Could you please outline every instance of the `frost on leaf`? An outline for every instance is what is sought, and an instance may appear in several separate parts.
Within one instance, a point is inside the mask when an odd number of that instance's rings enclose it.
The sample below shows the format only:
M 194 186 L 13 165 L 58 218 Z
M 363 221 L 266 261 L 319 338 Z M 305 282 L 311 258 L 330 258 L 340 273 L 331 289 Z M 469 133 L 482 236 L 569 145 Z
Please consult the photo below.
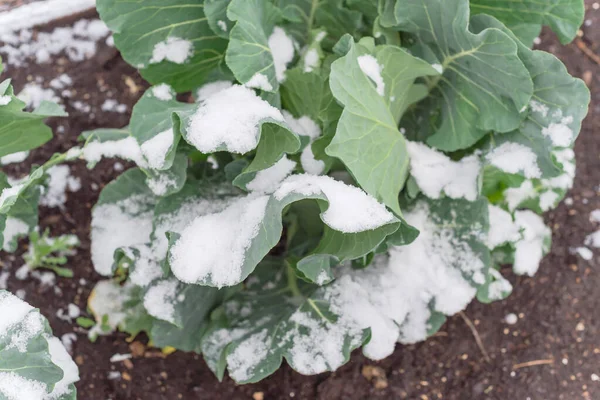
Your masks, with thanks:
M 0 314 L 2 318 L 0 322 L 0 397 L 12 400 L 27 398 L 31 399 L 50 400 L 75 397 L 76 390 L 73 384 L 79 380 L 78 368 L 69 355 L 59 339 L 53 337 L 47 321 L 38 311 L 12 294 L 0 290 Z

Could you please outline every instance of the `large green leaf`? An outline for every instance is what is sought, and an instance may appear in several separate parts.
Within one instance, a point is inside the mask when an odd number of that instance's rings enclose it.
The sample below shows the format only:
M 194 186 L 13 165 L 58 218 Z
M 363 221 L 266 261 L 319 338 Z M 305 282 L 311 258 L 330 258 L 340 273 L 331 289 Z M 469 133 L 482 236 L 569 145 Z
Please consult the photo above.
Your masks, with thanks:
M 463 309 L 475 296 L 478 288 L 485 284 L 491 256 L 482 240 L 488 229 L 487 201 L 483 199 L 473 202 L 445 199 L 438 201 L 419 200 L 413 207 L 407 207 L 405 214 L 408 221 L 421 230 L 421 236 L 410 246 L 390 247 L 388 255 L 379 255 L 368 268 L 356 270 L 346 267 L 337 270 L 337 281 L 323 287 L 296 281 L 293 269 L 268 260 L 262 263 L 247 281 L 247 289 L 234 296 L 213 314 L 211 326 L 203 339 L 202 350 L 209 366 L 221 379 L 227 367 L 231 377 L 239 383 L 255 382 L 274 372 L 285 357 L 291 367 L 304 374 L 314 374 L 336 369 L 348 360 L 350 351 L 364 343 L 364 354 L 371 359 L 381 359 L 393 353 L 396 342 L 410 343 L 424 339 L 443 324 L 444 315 L 451 315 Z
M 73 383 L 79 380 L 77 367 L 59 340 L 54 337 L 46 319 L 35 309 L 15 296 L 6 291 L 0 290 L 0 312 L 3 317 L 0 326 L 0 399 L 10 399 L 23 398 L 34 399 L 51 398 L 60 400 L 75 399 L 76 391 Z
M 99 0 L 97 6 L 100 16 L 114 33 L 115 44 L 126 61 L 138 69 L 144 78 L 154 84 L 164 82 L 169 83 L 178 92 L 191 90 L 203 83 L 207 75 L 223 61 L 227 41 L 217 35 L 211 30 L 204 12 L 204 5 L 202 1 L 190 0 L 144 0 L 132 2 L 127 0 Z
M 467 148 L 483 137 L 488 131 L 509 132 L 519 127 L 524 117 L 522 113 L 531 99 L 533 87 L 529 73 L 517 55 L 517 43 L 506 34 L 495 28 L 485 29 L 476 34 L 469 31 L 469 0 L 397 0 L 395 8 L 395 15 L 398 29 L 414 34 L 417 41 L 415 53 L 438 65 L 442 75 L 428 80 L 430 96 L 416 108 L 407 126 L 408 134 L 417 136 L 432 146 L 445 151 L 452 151 Z
M 362 257 L 378 246 L 389 235 L 395 232 L 401 224 L 383 205 L 357 188 L 346 185 L 329 177 L 308 175 L 295 175 L 286 179 L 272 195 L 250 195 L 235 201 L 221 212 L 196 218 L 178 235 L 174 233 L 170 251 L 169 263 L 176 277 L 185 282 L 219 287 L 232 286 L 244 280 L 279 241 L 282 233 L 282 213 L 287 206 L 295 202 L 308 199 L 317 200 L 321 208 L 321 218 L 327 227 L 319 245 L 313 252 L 333 255 L 342 261 Z
M 281 12 L 271 2 L 259 0 L 232 0 L 227 10 L 227 15 L 230 20 L 237 22 L 230 32 L 230 40 L 226 54 L 226 62 L 238 81 L 244 84 L 270 92 L 278 90 L 279 82 L 277 76 L 273 52 L 269 45 L 269 39 L 274 30 L 276 25 L 281 19 Z
M 517 130 L 507 133 L 493 135 L 482 145 L 489 154 L 487 159 L 493 161 L 495 152 L 505 159 L 504 165 L 509 168 L 506 172 L 517 173 L 517 166 L 527 158 L 523 156 L 528 148 L 538 172 L 520 173 L 527 178 L 552 178 L 558 176 L 561 172 L 553 159 L 552 150 L 556 147 L 571 147 L 580 130 L 582 121 L 586 114 L 590 98 L 589 91 L 584 82 L 569 75 L 564 65 L 553 55 L 540 51 L 533 51 L 523 44 L 518 42 L 518 54 L 533 78 L 534 91 L 526 113 L 527 117 Z M 484 15 L 472 17 L 471 26 L 474 32 L 478 32 L 488 27 L 493 27 L 503 31 L 514 38 L 512 32 L 494 18 Z M 520 155 L 511 160 L 511 152 L 502 151 L 501 146 L 506 150 L 511 146 L 516 149 L 520 149 Z M 496 164 L 499 168 L 503 164 Z
M 415 58 L 405 51 L 397 47 L 385 45 L 369 49 L 369 41 L 363 41 L 355 45 L 351 40 L 348 54 L 332 63 L 331 70 L 330 85 L 334 96 L 345 107 L 337 126 L 335 136 L 325 151 L 328 155 L 341 159 L 363 189 L 399 214 L 398 195 L 403 186 L 408 173 L 408 156 L 404 137 L 397 128 L 397 118 L 408 105 L 407 96 L 416 77 L 426 75 L 438 75 L 437 71 L 423 61 Z M 380 82 L 376 86 L 359 65 L 364 60 L 370 60 L 379 71 Z
M 516 25 L 525 24 L 540 24 L 549 26 L 558 36 L 561 42 L 565 44 L 573 40 L 577 32 L 583 21 L 585 9 L 583 0 L 475 0 L 471 0 L 470 4 L 472 14 L 487 14 L 497 18 L 511 28 Z
M 26 104 L 14 96 L 14 92 L 9 79 L 0 83 L 0 157 L 15 153 L 32 149 L 40 146 L 48 141 L 52 138 L 52 132 L 50 128 L 44 124 L 44 120 L 49 117 L 66 116 L 65 111 L 58 105 L 44 101 L 35 112 L 23 112 Z M 0 60 L 0 73 L 2 72 L 1 59 Z

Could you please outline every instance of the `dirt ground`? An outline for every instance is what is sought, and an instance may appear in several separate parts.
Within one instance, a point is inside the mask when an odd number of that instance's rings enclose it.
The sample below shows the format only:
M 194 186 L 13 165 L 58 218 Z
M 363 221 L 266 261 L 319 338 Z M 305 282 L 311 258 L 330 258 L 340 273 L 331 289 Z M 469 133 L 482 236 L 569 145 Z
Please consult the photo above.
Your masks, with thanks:
M 9 291 L 26 290 L 26 300 L 46 314 L 57 337 L 75 331 L 79 337 L 73 348 L 73 356 L 80 368 L 81 381 L 77 384 L 78 398 L 86 400 L 223 399 L 432 399 L 549 400 L 600 399 L 600 292 L 599 253 L 589 262 L 570 253 L 571 248 L 581 246 L 586 235 L 598 228 L 588 221 L 590 212 L 600 207 L 600 66 L 592 55 L 600 53 L 600 12 L 588 1 L 587 21 L 579 40 L 565 47 L 559 44 L 552 33 L 543 33 L 539 47 L 555 54 L 565 62 L 571 74 L 584 79 L 592 91 L 592 104 L 576 146 L 577 173 L 570 206 L 563 204 L 545 216 L 554 233 L 551 254 L 546 257 L 535 278 L 517 277 L 508 270 L 502 272 L 514 285 L 514 292 L 507 300 L 486 305 L 473 302 L 462 315 L 453 316 L 435 336 L 420 344 L 409 346 L 398 345 L 394 354 L 382 362 L 371 362 L 355 351 L 349 363 L 335 372 L 308 377 L 300 375 L 285 366 L 268 379 L 253 385 L 237 386 L 229 379 L 219 383 L 198 355 L 177 352 L 165 358 L 152 349 L 143 350 L 144 338 L 139 338 L 133 348 L 136 358 L 115 364 L 108 361 L 114 353 L 132 353 L 124 334 L 101 337 L 94 345 L 88 341 L 84 330 L 55 317 L 57 310 L 73 302 L 85 310 L 86 298 L 98 277 L 91 264 L 89 250 L 90 211 L 102 187 L 120 173 L 114 160 L 105 160 L 91 171 L 81 162 L 72 163 L 72 174 L 81 178 L 83 186 L 77 193 L 70 193 L 65 208 L 41 208 L 40 227 L 49 228 L 53 235 L 75 233 L 83 244 L 69 264 L 76 276 L 72 279 L 57 278 L 60 294 L 32 278 L 20 282 L 12 275 L 8 282 Z M 122 127 L 128 123 L 128 113 L 102 112 L 100 108 L 106 98 L 112 98 L 131 108 L 143 91 L 143 79 L 119 57 L 117 52 L 102 42 L 95 58 L 73 65 L 64 58 L 54 59 L 52 63 L 8 70 L 18 92 L 26 82 L 42 77 L 46 83 L 65 71 L 73 78 L 72 99 L 63 98 L 70 118 L 50 121 L 51 126 L 63 132 L 42 148 L 33 152 L 26 163 L 3 168 L 13 177 L 28 173 L 31 163 L 43 163 L 52 153 L 64 151 L 77 143 L 77 137 L 82 131 L 100 127 Z M 27 248 L 24 243 L 16 255 L 0 254 L 0 266 L 13 272 L 24 263 L 20 255 Z M 77 99 L 91 105 L 91 113 L 81 112 L 70 106 Z M 485 358 L 466 320 L 471 321 L 490 359 Z M 518 323 L 507 325 L 503 320 L 508 313 L 518 314 Z M 107 378 L 110 371 L 120 371 L 118 379 Z

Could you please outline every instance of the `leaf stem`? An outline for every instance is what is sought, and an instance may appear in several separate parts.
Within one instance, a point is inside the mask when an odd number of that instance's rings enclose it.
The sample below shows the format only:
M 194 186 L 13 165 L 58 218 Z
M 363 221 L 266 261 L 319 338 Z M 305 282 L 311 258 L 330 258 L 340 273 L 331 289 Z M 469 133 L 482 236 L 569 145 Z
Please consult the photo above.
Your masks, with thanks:
M 303 295 L 300 291 L 298 286 L 297 277 L 294 270 L 289 263 L 289 262 L 286 261 L 287 270 L 288 286 L 292 293 L 295 297 L 300 297 Z

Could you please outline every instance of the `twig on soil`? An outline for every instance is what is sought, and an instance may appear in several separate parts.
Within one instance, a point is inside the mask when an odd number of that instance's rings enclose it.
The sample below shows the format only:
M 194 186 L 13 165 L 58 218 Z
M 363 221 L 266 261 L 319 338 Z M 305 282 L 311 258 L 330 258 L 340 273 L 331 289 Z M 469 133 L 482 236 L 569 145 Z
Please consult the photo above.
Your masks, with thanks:
M 479 348 L 483 355 L 486 362 L 488 363 L 490 362 L 490 358 L 484 346 L 480 336 L 476 328 L 472 322 L 463 311 L 459 312 L 459 313 L 471 331 Z
M 576 46 L 587 56 L 593 61 L 597 64 L 600 65 L 600 56 L 595 53 L 586 45 L 584 41 L 578 38 L 575 41 Z
M 554 363 L 554 359 L 543 359 L 539 360 L 535 360 L 517 364 L 513 365 L 512 369 L 515 370 L 522 368 L 533 366 L 544 365 L 552 364 Z

